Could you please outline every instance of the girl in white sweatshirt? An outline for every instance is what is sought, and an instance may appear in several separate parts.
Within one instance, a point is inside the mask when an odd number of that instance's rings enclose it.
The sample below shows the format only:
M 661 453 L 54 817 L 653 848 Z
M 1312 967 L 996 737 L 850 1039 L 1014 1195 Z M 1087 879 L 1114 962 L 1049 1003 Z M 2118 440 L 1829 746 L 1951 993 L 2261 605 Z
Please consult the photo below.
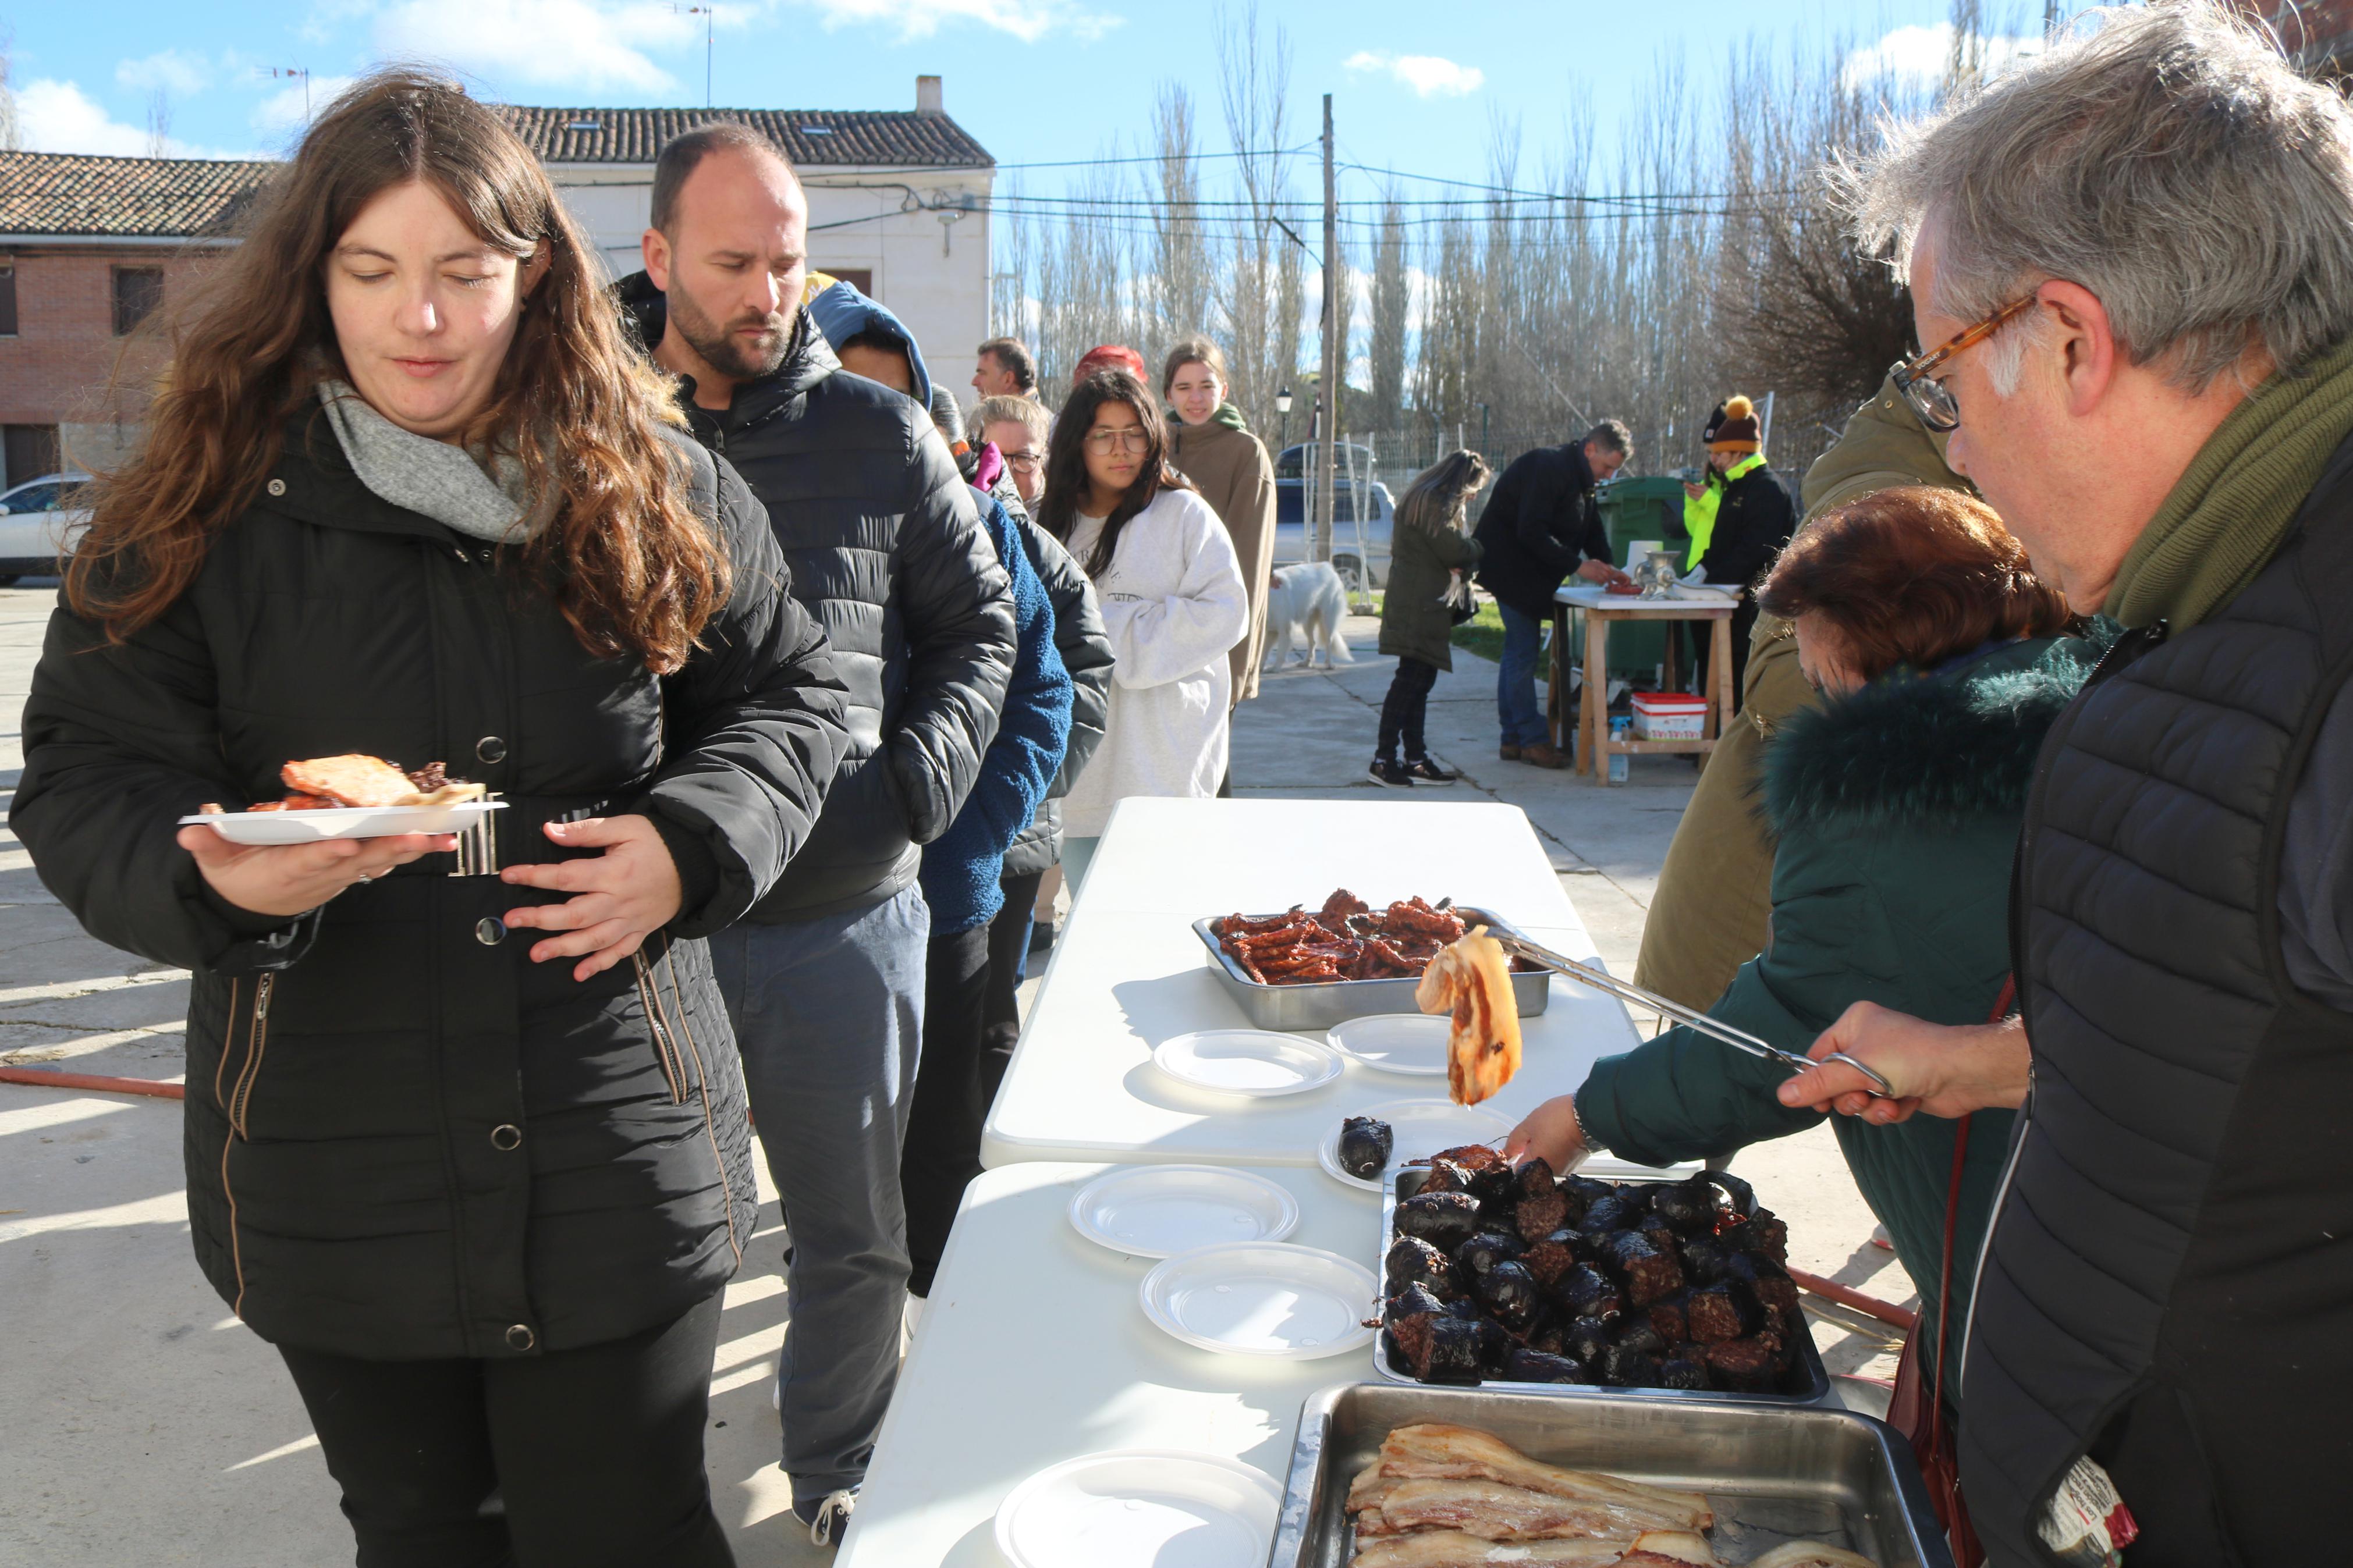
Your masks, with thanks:
M 1247 591 L 1229 537 L 1214 510 L 1165 460 L 1166 435 L 1157 404 L 1138 378 L 1121 369 L 1091 374 L 1076 385 L 1054 426 L 1039 521 L 1065 543 L 1093 581 L 1116 657 L 1105 737 L 1063 802 L 1063 868 L 1074 892 L 1117 802 L 1130 795 L 1213 797 L 1228 763 L 1229 652 L 1248 632 Z

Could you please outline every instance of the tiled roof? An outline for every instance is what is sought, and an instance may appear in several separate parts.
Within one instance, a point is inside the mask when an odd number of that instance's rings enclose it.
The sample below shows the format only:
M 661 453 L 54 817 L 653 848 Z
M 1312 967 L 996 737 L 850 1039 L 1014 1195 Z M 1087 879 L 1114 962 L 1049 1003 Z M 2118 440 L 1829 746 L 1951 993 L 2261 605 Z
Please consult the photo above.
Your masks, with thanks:
M 0 233 L 74 236 L 121 236 L 173 238 L 211 236 L 227 231 L 279 166 L 275 163 L 103 156 L 87 154 L 0 152 Z
M 663 145 L 678 135 L 712 121 L 743 121 L 774 140 L 796 165 L 840 164 L 952 168 L 992 168 L 995 160 L 947 115 L 913 111 L 856 111 L 729 109 L 581 109 L 496 105 L 530 148 L 546 163 L 652 163 Z

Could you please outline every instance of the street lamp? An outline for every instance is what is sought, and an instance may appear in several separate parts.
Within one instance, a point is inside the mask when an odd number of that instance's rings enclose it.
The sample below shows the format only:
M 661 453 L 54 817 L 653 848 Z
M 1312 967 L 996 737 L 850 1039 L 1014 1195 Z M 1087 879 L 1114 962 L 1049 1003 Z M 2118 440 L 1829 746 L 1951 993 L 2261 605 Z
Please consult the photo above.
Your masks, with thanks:
M 1275 398 L 1275 406 L 1281 420 L 1278 447 L 1287 447 L 1287 417 L 1293 404 L 1293 394 L 1287 384 L 1279 389 Z

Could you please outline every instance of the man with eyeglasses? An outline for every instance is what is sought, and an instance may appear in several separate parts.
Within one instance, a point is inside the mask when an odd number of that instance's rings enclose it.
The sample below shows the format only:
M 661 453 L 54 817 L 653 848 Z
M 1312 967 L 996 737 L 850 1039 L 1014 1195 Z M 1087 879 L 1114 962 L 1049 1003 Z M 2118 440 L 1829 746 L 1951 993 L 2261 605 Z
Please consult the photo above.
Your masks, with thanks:
M 984 444 L 996 446 L 1012 479 L 1015 489 L 1025 508 L 1033 509 L 1043 491 L 1048 433 L 1048 414 L 1034 399 L 1014 395 L 995 395 L 983 398 L 966 417 L 967 438 L 977 448 Z
M 1929 122 L 1900 129 L 1846 184 L 1863 240 L 1896 244 L 1925 353 L 1896 369 L 1895 384 L 2078 612 L 2102 616 L 2113 647 L 2036 756 L 2010 900 L 2019 1016 L 1957 1029 L 1859 1005 L 1812 1051 L 1844 1050 L 1877 1077 L 1827 1061 L 1783 1086 L 1782 1100 L 1887 1121 L 2025 1106 L 1964 1336 L 1960 1473 L 1974 1529 L 1997 1565 L 2102 1560 L 2111 1508 L 2056 1509 L 2111 1483 L 2139 1530 L 2132 1568 L 2343 1561 L 2333 1510 L 2353 1445 L 2325 1415 L 2353 1398 L 2353 1301 L 2342 1250 L 2353 1180 L 2353 110 L 2288 68 L 2270 39 L 2211 6 L 2109 11 L 2096 33 L 2061 41 Z

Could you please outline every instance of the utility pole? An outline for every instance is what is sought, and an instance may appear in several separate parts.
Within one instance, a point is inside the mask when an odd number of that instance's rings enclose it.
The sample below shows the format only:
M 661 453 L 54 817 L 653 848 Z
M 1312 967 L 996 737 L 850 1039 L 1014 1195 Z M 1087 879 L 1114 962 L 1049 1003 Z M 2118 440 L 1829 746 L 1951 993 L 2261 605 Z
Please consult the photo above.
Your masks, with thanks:
M 1339 428 L 1344 357 L 1336 339 L 1340 275 L 1336 218 L 1335 146 L 1331 94 L 1323 98 L 1323 151 L 1324 205 L 1322 368 L 1319 388 L 1322 415 L 1318 450 L 1319 481 L 1310 542 L 1310 559 L 1328 562 L 1335 532 L 1335 434 Z

